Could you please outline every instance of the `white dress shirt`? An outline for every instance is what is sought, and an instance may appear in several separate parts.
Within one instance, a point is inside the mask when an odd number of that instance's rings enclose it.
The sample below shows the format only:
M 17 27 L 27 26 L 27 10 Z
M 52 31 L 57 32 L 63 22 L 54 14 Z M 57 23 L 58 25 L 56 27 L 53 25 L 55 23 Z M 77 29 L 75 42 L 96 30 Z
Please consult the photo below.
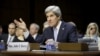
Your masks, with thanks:
M 28 30 L 27 29 L 24 33 L 25 40 L 26 39 L 27 39 L 29 35 L 30 34 Z M 33 39 L 37 39 L 36 38 L 38 34 L 37 33 L 33 35 L 32 34 Z
M 10 33 L 8 36 L 7 43 L 12 42 L 15 36 L 11 36 Z
M 33 39 L 36 39 L 37 35 L 38 34 L 34 34 L 33 36 L 32 34 Z
M 57 26 L 54 28 L 53 27 L 54 35 L 54 41 L 57 42 L 57 38 L 59 31 L 62 21 L 59 21 Z

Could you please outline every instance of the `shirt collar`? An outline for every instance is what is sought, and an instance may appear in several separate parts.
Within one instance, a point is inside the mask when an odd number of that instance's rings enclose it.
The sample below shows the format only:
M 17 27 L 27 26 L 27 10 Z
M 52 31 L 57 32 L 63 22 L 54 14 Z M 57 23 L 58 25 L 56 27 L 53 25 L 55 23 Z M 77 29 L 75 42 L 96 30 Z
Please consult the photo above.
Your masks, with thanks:
M 10 37 L 14 37 L 14 35 L 12 36 L 9 34 L 9 38 Z
M 38 34 L 37 33 L 31 36 L 34 38 L 35 39 Z
M 57 26 L 56 27 L 57 30 L 59 30 L 61 25 L 62 21 L 59 21 Z M 54 29 L 55 29 L 55 28 L 54 27 Z

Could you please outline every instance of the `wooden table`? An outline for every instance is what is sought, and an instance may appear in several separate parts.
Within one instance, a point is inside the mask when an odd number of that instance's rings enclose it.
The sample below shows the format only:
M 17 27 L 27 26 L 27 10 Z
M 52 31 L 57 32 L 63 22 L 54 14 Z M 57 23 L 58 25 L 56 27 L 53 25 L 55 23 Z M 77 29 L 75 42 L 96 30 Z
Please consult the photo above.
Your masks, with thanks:
M 3 51 L 1 52 L 0 53 L 1 54 L 7 56 L 100 56 L 100 51 L 37 51 L 23 52 L 11 52 Z
M 100 51 L 46 51 L 45 54 L 45 56 L 100 56 Z
M 5 51 L 1 51 L 3 52 L 0 52 L 1 55 L 4 56 L 44 56 L 44 52 L 40 51 L 37 52 L 36 50 L 36 52 L 32 51 L 30 52 L 26 51 L 20 52 L 22 51 L 16 52 L 9 51 L 11 52 Z

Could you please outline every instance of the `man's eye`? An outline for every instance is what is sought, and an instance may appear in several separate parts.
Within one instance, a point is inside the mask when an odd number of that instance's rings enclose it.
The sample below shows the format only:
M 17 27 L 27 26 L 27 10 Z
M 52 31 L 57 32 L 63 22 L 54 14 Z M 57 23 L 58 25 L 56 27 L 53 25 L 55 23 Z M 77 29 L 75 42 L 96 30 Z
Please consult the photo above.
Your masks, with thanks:
M 50 16 L 53 17 L 53 15 Z

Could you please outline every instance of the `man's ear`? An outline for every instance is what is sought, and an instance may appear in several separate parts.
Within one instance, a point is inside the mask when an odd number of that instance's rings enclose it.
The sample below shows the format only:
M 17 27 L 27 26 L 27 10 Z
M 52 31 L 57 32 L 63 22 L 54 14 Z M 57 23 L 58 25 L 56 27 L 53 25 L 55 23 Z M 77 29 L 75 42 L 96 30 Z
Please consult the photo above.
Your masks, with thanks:
M 61 16 L 58 16 L 59 21 L 61 18 Z

